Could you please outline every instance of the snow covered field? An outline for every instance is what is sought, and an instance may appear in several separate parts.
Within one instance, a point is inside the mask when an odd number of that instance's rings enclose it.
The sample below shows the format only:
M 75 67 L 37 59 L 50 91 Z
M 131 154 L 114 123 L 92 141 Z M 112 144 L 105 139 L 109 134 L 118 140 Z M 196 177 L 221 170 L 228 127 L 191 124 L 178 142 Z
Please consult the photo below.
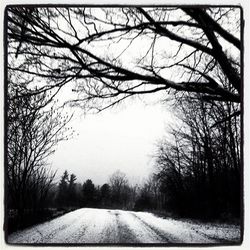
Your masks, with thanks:
M 100 209 L 82 208 L 66 214 L 58 218 L 29 228 L 24 230 L 13 233 L 8 238 L 9 243 L 88 243 L 165 243 L 215 243 L 236 242 L 240 242 L 240 227 L 223 224 L 218 225 L 205 223 L 201 224 L 172 219 L 165 219 L 157 217 L 151 213 L 116 210 Z

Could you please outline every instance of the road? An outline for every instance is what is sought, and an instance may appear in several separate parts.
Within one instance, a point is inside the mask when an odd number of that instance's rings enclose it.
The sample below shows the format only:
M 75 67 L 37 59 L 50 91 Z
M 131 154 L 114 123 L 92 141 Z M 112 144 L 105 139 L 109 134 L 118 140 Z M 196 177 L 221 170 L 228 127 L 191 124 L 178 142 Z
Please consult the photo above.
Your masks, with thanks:
M 239 241 L 240 234 L 240 230 L 238 226 L 201 224 L 178 220 L 160 218 L 150 213 L 142 212 L 137 212 L 118 210 L 83 208 L 74 211 L 52 220 L 29 228 L 24 230 L 13 233 L 8 238 L 9 243 L 43 243 L 47 244 L 60 243 L 86 244 L 97 243 L 108 243 L 112 244 L 123 243 L 132 244 L 139 243 L 208 243 L 235 242 Z

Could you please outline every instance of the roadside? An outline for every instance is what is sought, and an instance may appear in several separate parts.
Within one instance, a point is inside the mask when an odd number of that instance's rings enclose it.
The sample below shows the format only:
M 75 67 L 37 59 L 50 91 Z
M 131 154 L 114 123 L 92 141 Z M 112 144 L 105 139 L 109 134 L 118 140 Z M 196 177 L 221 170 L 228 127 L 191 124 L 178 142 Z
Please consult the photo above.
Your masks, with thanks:
M 9 234 L 15 232 L 15 231 L 24 229 L 44 222 L 49 221 L 63 215 L 67 213 L 75 210 L 79 208 L 71 207 L 62 207 L 60 208 L 53 208 L 39 209 L 35 211 L 26 209 L 23 213 L 22 218 L 19 217 L 17 211 L 13 209 L 9 211 L 10 212 L 6 215 L 4 229 L 8 235 Z

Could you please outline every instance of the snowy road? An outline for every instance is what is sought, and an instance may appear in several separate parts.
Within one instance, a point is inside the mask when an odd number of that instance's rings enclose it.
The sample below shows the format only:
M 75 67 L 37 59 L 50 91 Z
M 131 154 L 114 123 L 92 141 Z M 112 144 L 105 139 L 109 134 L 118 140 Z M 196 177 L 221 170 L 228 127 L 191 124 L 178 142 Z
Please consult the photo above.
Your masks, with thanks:
M 100 209 L 82 208 L 66 214 L 53 220 L 29 228 L 22 231 L 15 232 L 9 236 L 8 241 L 10 243 L 81 243 L 133 243 L 208 243 L 237 242 L 240 238 L 240 228 L 236 226 L 222 225 L 200 224 L 171 219 L 165 219 L 157 217 L 151 213 L 116 210 Z

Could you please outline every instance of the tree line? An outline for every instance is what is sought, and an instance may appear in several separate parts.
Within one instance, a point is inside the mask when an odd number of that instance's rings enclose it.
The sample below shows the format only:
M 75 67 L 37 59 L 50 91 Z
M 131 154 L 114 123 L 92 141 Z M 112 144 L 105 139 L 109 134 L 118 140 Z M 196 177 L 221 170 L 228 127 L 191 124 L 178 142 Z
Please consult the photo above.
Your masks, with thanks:
M 50 190 L 50 194 L 48 195 L 49 207 L 54 207 L 64 209 L 84 207 L 106 208 L 125 209 L 133 209 L 137 193 L 137 187 L 130 184 L 126 175 L 126 174 L 118 170 L 113 173 L 108 180 L 108 182 L 101 185 L 95 185 L 91 179 L 87 179 L 83 184 L 76 182 L 77 178 L 74 174 L 69 174 L 67 170 L 65 170 L 58 184 L 55 184 L 53 189 Z
M 27 91 L 26 87 L 29 82 L 27 79 L 22 79 L 22 75 L 9 72 L 8 77 L 8 88 L 6 116 L 7 116 L 6 127 L 6 164 L 5 173 L 6 179 L 5 186 L 7 190 L 5 200 L 8 216 L 16 218 L 14 224 L 22 225 L 28 213 L 34 214 L 39 210 L 46 208 L 46 200 L 53 183 L 56 172 L 51 167 L 47 160 L 50 155 L 54 153 L 56 145 L 62 140 L 66 140 L 72 136 L 73 131 L 67 126 L 72 116 L 63 112 L 63 108 L 57 108 L 53 99 L 54 95 L 50 95 L 46 93 L 41 93 L 37 95 L 19 96 Z M 11 214 L 12 208 L 15 208 L 15 213 Z
M 179 117 L 178 125 L 169 128 L 166 137 L 161 139 L 157 146 L 154 158 L 155 160 L 155 168 L 153 177 L 145 187 L 143 198 L 145 203 L 155 209 L 162 209 L 174 215 L 204 219 L 216 219 L 227 220 L 240 218 L 242 206 L 241 175 L 242 171 L 241 154 L 241 134 L 240 125 L 241 121 L 239 116 L 233 116 L 229 118 L 230 114 L 237 112 L 238 108 L 236 104 L 228 103 L 205 103 L 201 101 L 194 101 L 186 98 L 180 102 L 175 106 L 175 110 Z
M 76 181 L 77 179 L 76 175 L 70 174 L 65 170 L 58 183 L 54 182 L 55 173 L 50 177 L 49 182 L 44 182 L 40 189 L 35 187 L 30 188 L 25 185 L 27 192 L 22 193 L 18 192 L 14 194 L 20 199 L 18 204 L 12 195 L 8 197 L 8 218 L 8 231 L 11 232 L 45 220 L 54 218 L 54 217 L 73 210 L 84 207 L 118 209 L 126 209 L 133 210 L 139 188 L 130 184 L 126 175 L 119 170 L 115 171 L 110 177 L 107 182 L 100 186 L 93 183 L 91 179 L 88 179 L 82 184 Z M 48 172 L 44 172 L 44 178 L 49 178 Z M 32 179 L 38 182 L 36 178 L 37 176 L 33 174 Z M 12 194 L 12 190 L 8 190 L 10 194 Z M 42 191 L 46 189 L 46 193 Z

